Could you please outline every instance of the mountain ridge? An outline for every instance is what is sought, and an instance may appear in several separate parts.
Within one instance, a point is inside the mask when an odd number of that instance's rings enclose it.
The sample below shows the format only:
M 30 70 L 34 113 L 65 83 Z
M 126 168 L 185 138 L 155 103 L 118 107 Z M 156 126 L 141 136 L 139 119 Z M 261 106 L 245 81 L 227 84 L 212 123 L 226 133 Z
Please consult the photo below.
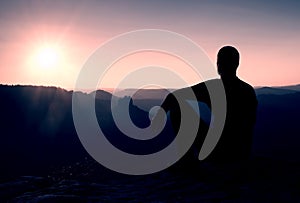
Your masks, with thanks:
M 78 137 L 74 126 L 72 114 L 72 97 L 73 93 L 80 94 L 85 97 L 92 97 L 93 94 L 69 91 L 59 88 L 53 87 L 31 86 L 17 86 L 0 85 L 0 130 L 1 134 L 0 151 L 1 155 L 0 160 L 1 165 L 0 170 L 3 174 L 15 174 L 13 173 L 32 174 L 45 173 L 55 167 L 75 163 L 79 160 L 89 156 L 83 147 Z M 298 135 L 300 131 L 299 121 L 300 109 L 300 91 L 286 94 L 273 94 L 274 91 L 283 91 L 275 88 L 264 88 L 264 94 L 257 94 L 258 101 L 257 122 L 255 132 L 253 139 L 253 155 L 278 159 L 283 159 L 300 161 L 299 157 L 297 156 L 300 152 L 298 145 L 300 139 Z M 109 141 L 119 148 L 130 153 L 144 154 L 151 153 L 167 145 L 173 138 L 168 136 L 167 130 L 163 139 L 159 138 L 151 140 L 149 145 L 145 142 L 137 141 L 129 139 L 119 131 L 114 123 L 111 114 L 110 93 L 103 91 L 99 91 L 95 101 L 95 109 L 98 122 L 101 128 L 108 136 Z M 119 110 L 129 107 L 130 117 L 135 125 L 141 128 L 146 128 L 149 124 L 148 111 L 151 106 L 159 104 L 162 100 L 138 99 L 131 101 L 131 98 L 126 96 L 118 99 Z M 138 106 L 143 106 L 142 111 Z

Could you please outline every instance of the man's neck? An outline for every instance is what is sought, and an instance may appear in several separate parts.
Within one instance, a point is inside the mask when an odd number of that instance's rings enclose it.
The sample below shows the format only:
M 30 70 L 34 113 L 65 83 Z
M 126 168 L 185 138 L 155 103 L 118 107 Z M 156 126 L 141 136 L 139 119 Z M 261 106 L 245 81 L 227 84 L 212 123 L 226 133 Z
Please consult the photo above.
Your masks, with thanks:
M 235 80 L 239 78 L 235 75 L 221 75 L 221 79 L 224 81 L 226 81 Z

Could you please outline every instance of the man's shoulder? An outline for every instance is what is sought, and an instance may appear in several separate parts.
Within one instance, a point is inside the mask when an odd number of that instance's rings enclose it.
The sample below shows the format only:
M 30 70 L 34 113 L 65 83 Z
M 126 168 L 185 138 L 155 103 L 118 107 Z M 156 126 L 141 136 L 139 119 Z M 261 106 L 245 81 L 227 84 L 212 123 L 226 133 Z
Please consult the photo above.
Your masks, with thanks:
M 239 78 L 240 85 L 241 87 L 248 90 L 248 91 L 255 92 L 253 86 L 244 81 L 240 79 Z
M 241 80 L 240 79 L 240 83 L 241 91 L 244 93 L 242 94 L 246 97 L 245 98 L 251 99 L 248 101 L 253 101 L 257 106 L 258 101 L 257 103 L 257 98 L 256 93 L 253 87 L 254 86 L 252 86 L 246 82 Z
M 222 84 L 222 80 L 217 78 L 216 79 L 212 79 L 198 83 L 198 84 L 192 86 L 192 88 L 196 88 L 194 89 L 200 88 L 204 88 L 208 86 L 218 85 Z

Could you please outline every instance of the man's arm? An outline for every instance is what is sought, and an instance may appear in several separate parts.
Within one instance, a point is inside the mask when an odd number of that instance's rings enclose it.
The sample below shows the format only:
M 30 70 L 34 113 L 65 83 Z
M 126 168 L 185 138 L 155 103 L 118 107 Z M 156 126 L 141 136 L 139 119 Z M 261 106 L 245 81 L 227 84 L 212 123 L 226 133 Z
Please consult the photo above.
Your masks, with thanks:
M 177 102 L 176 99 L 172 93 L 170 93 L 165 99 L 156 113 L 151 120 L 151 129 L 154 134 L 158 134 L 162 131 L 166 124 L 167 118 L 167 114 L 170 110 L 174 108 L 174 104 Z
M 183 106 L 188 107 L 184 109 L 189 110 L 190 120 L 194 116 L 198 116 L 196 112 L 192 110 L 192 107 L 188 105 L 187 100 L 195 100 L 200 101 L 206 103 L 209 108 L 210 106 L 210 100 L 208 91 L 206 85 L 207 82 L 203 83 L 200 83 L 191 87 L 183 88 L 175 91 L 169 94 L 163 102 L 160 108 L 152 119 L 151 122 L 151 126 L 154 132 L 159 132 L 163 129 L 166 122 L 167 117 L 167 113 L 170 112 L 172 119 L 172 125 L 176 133 L 178 127 L 180 126 L 181 115 L 181 111 L 179 103 L 183 102 Z M 209 81 L 209 85 L 217 83 L 213 81 Z

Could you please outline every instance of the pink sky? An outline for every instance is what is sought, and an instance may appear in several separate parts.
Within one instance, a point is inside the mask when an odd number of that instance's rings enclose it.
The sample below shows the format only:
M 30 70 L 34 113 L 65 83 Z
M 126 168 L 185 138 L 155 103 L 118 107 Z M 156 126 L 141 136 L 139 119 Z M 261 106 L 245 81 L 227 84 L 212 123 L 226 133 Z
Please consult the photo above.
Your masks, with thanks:
M 104 42 L 120 34 L 134 30 L 151 28 L 169 30 L 186 36 L 198 44 L 207 54 L 215 64 L 217 50 L 224 45 L 232 45 L 237 47 L 241 54 L 241 64 L 237 75 L 254 86 L 275 86 L 296 84 L 300 83 L 299 79 L 300 71 L 300 57 L 298 56 L 300 44 L 300 27 L 297 1 L 289 1 L 289 4 L 269 3 L 238 4 L 237 1 L 231 1 L 227 4 L 169 1 L 162 3 L 158 1 L 149 2 L 135 1 L 127 2 L 113 1 L 106 3 L 99 1 L 76 2 L 71 4 L 66 1 L 51 3 L 53 1 L 21 1 L 17 3 L 1 2 L 0 21 L 1 26 L 0 41 L 0 84 L 24 84 L 57 86 L 69 89 L 73 88 L 78 74 L 88 57 Z M 37 64 L 36 52 L 46 44 L 58 46 L 59 57 L 56 64 L 52 68 L 45 69 Z M 157 64 L 178 64 L 171 68 L 185 68 L 179 61 L 167 62 L 163 58 L 152 56 Z M 147 61 L 151 64 L 150 55 L 143 57 L 135 57 L 129 66 Z M 190 83 L 195 82 L 191 74 Z M 117 76 L 109 76 L 116 80 Z M 126 64 L 126 59 L 121 63 Z M 168 60 L 174 60 L 171 56 Z M 130 67 L 123 67 L 125 70 Z M 111 86 L 108 81 L 107 86 Z

